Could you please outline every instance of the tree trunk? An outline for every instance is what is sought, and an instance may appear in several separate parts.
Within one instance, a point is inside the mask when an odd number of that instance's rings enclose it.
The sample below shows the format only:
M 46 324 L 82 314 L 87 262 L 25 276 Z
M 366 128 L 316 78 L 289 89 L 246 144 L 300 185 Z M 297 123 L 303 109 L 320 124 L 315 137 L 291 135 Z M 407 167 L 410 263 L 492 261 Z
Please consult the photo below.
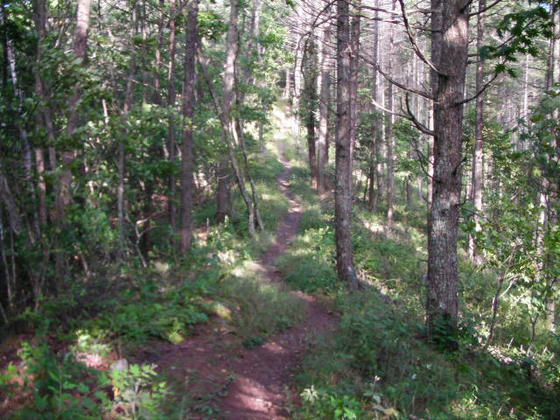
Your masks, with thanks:
M 352 246 L 351 226 L 352 206 L 352 122 L 351 116 L 352 110 L 352 86 L 350 74 L 351 60 L 356 51 L 351 51 L 351 46 L 355 46 L 350 40 L 349 6 L 346 0 L 337 0 L 337 107 L 335 164 L 336 168 L 335 179 L 335 228 L 337 269 L 340 279 L 348 283 L 349 287 L 356 288 L 358 284 L 354 266 Z
M 484 95 L 479 95 L 476 99 L 475 109 L 476 111 L 475 134 L 475 139 L 472 163 L 472 181 L 471 198 L 475 212 L 473 217 L 475 224 L 475 233 L 478 234 L 481 230 L 480 215 L 482 211 L 482 197 L 484 177 L 483 168 L 483 115 Z M 479 52 L 483 44 L 484 26 L 484 13 L 478 14 L 477 29 L 477 49 Z M 476 92 L 478 92 L 483 88 L 484 66 L 483 60 L 480 57 L 476 69 Z M 482 263 L 481 257 L 476 245 L 475 238 L 470 234 L 469 241 L 469 256 L 478 264 Z M 483 10 L 486 4 L 486 0 L 479 0 L 479 10 Z
M 238 17 L 240 4 L 239 0 L 233 0 L 231 4 L 230 20 L 227 37 L 227 52 L 224 76 L 223 99 L 223 106 L 220 107 L 217 95 L 212 85 L 203 63 L 201 62 L 207 83 L 210 89 L 222 126 L 222 135 L 227 146 L 230 159 L 241 195 L 246 205 L 248 213 L 248 229 L 251 236 L 254 236 L 256 232 L 255 227 L 255 207 L 253 201 L 246 188 L 243 170 L 238 161 L 235 148 L 239 143 L 238 134 L 231 116 L 232 107 L 235 97 L 234 85 L 235 81 L 236 60 L 239 48 L 238 39 Z
M 117 253 L 119 259 L 123 259 L 127 251 L 127 244 L 125 218 L 125 188 L 126 160 L 125 145 L 127 136 L 127 132 L 124 128 L 121 133 L 121 137 L 118 144 L 117 163 L 117 175 L 118 179 L 117 192 L 117 214 L 119 225 L 119 248 Z M 125 126 L 134 102 L 134 94 L 133 83 L 137 68 L 136 52 L 131 44 L 131 61 L 130 61 L 126 87 L 124 95 L 123 108 L 121 117 L 123 121 L 123 128 Z M 137 11 L 134 6 L 132 9 L 132 27 L 130 32 L 131 40 L 137 36 Z M 140 255 L 140 259 L 144 260 L 142 255 Z M 137 253 L 142 254 L 139 249 Z
M 73 54 L 85 65 L 87 53 L 87 42 L 90 19 L 91 0 L 77 0 L 77 21 L 74 36 Z M 59 180 L 60 186 L 58 200 L 58 210 L 60 215 L 64 214 L 66 206 L 71 203 L 72 198 L 70 189 L 73 177 L 70 166 L 75 158 L 76 153 L 72 150 L 67 150 L 62 152 L 62 161 L 64 168 Z M 66 132 L 68 136 L 73 136 L 79 125 L 78 103 L 81 97 L 81 92 L 79 87 L 69 99 L 69 113 Z
M 183 117 L 184 119 L 182 141 L 181 200 L 181 226 L 180 230 L 181 246 L 180 246 L 182 253 L 187 251 L 191 248 L 193 229 L 192 206 L 193 194 L 193 125 L 194 109 L 195 87 L 195 57 L 198 41 L 198 1 L 194 0 L 189 3 L 186 31 L 186 46 L 184 67 L 185 77 L 183 96 Z
M 394 100 L 393 95 L 393 84 L 389 82 L 387 88 L 386 99 L 386 103 L 385 107 L 392 112 L 387 112 L 385 116 L 385 138 L 387 150 L 387 181 L 386 185 L 387 209 L 387 232 L 390 234 L 393 228 L 393 201 L 394 179 L 394 155 L 393 157 L 394 144 L 393 127 L 394 117 L 392 113 Z M 387 62 L 387 73 L 392 75 L 393 67 L 394 35 L 394 29 L 391 23 L 389 33 L 389 52 Z M 395 11 L 395 0 L 392 1 L 392 10 Z
M 169 160 L 172 164 L 176 162 L 176 143 L 175 120 L 174 115 L 176 100 L 175 77 L 176 38 L 176 13 L 175 0 L 170 0 L 170 14 L 171 16 L 169 26 L 169 43 L 170 47 L 169 54 L 168 83 L 168 106 L 172 111 L 169 115 L 168 140 Z M 173 170 L 169 177 L 169 187 L 168 206 L 170 223 L 171 227 L 175 230 L 177 226 L 176 219 L 177 215 L 175 199 L 176 180 Z
M 304 97 L 302 103 L 302 113 L 305 117 L 306 134 L 308 150 L 308 157 L 311 175 L 312 186 L 318 186 L 318 175 L 316 151 L 316 125 L 315 110 L 317 99 L 317 94 L 316 90 L 317 84 L 317 59 L 315 41 L 309 38 L 303 57 L 304 63 Z
M 429 337 L 434 338 L 444 338 L 455 334 L 457 326 L 458 300 L 457 233 L 461 190 L 462 130 L 464 89 L 467 60 L 468 38 L 468 12 L 469 0 L 432 0 L 432 61 L 439 72 L 433 72 L 434 82 L 434 164 L 432 209 L 430 219 L 428 246 L 427 323 Z M 447 344 L 454 345 L 451 340 Z
M 217 206 L 216 219 L 218 223 L 223 223 L 228 213 L 229 189 L 229 179 L 230 177 L 228 168 L 227 159 L 222 159 L 219 161 L 216 173 L 218 182 L 216 199 L 217 201 Z
M 249 165 L 248 154 L 245 140 L 244 125 L 243 121 L 238 111 L 234 119 L 234 133 L 238 140 L 238 145 L 242 155 L 243 167 L 247 177 L 251 191 L 252 202 L 256 225 L 259 230 L 264 230 L 264 225 L 262 221 L 258 204 L 258 199 L 256 187 Z M 248 36 L 249 38 L 247 45 L 247 59 L 249 63 L 253 58 L 254 49 L 253 46 L 260 27 L 260 12 L 261 4 L 260 0 L 256 0 L 253 5 Z M 234 72 L 235 78 L 234 82 L 235 90 L 235 98 L 238 109 L 242 109 L 242 105 L 245 101 L 245 96 L 242 90 L 239 89 L 239 84 L 237 78 L 238 72 L 237 67 Z M 255 84 L 255 79 L 249 66 L 245 66 L 242 72 L 242 83 L 248 86 Z M 259 49 L 257 44 L 256 52 L 258 61 Z
M 376 194 L 375 182 L 376 180 L 378 160 L 378 146 L 380 130 L 380 121 L 377 120 L 372 123 L 371 141 L 369 147 L 369 175 L 368 202 L 368 210 L 373 213 L 377 207 L 377 199 L 380 191 Z M 376 9 L 373 31 L 372 60 L 374 64 L 372 71 L 372 95 L 376 103 L 379 103 L 378 92 L 379 85 L 378 82 L 378 74 L 376 66 L 378 65 L 379 57 L 379 11 Z M 379 9 L 380 1 L 376 0 L 375 7 Z M 375 110 L 375 106 L 372 106 L 372 111 Z
M 11 190 L 9 185 L 10 185 L 3 171 L 3 169 L 0 165 L 0 198 L 3 202 L 7 211 L 8 217 L 8 222 L 12 231 L 17 235 L 22 231 L 23 225 L 18 207 Z
M 319 83 L 320 94 L 319 101 L 319 128 L 317 146 L 317 187 L 319 194 L 325 193 L 327 189 L 326 169 L 328 150 L 328 136 L 329 134 L 328 119 L 330 96 L 330 79 L 327 65 L 329 51 L 328 46 L 331 36 L 330 27 L 328 26 L 321 30 L 320 43 L 321 53 Z

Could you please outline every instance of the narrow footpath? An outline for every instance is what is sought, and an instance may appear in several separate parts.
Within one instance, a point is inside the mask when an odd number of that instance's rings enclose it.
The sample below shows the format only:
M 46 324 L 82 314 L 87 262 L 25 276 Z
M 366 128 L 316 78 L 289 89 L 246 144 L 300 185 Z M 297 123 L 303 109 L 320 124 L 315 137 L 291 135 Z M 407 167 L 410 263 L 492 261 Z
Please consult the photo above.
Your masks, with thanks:
M 275 419 L 290 419 L 290 409 L 297 401 L 298 396 L 289 391 L 294 375 L 309 345 L 311 337 L 315 337 L 333 328 L 336 322 L 335 317 L 312 296 L 298 291 L 291 292 L 304 302 L 307 310 L 305 319 L 297 325 L 271 337 L 259 347 L 248 349 L 233 345 L 231 335 L 214 330 L 206 331 L 180 345 L 162 349 L 157 361 L 160 366 L 177 380 L 181 380 L 190 395 L 198 395 L 197 401 L 189 401 L 203 413 L 199 418 L 222 418 L 230 420 Z M 290 165 L 282 156 L 282 149 L 279 145 L 281 158 L 285 168 L 278 178 L 279 187 L 289 200 L 289 210 L 277 229 L 275 240 L 264 253 L 259 263 L 263 281 L 278 282 L 282 280 L 274 261 L 285 251 L 298 232 L 302 213 L 301 204 L 289 189 Z M 217 406 L 219 410 L 212 411 Z

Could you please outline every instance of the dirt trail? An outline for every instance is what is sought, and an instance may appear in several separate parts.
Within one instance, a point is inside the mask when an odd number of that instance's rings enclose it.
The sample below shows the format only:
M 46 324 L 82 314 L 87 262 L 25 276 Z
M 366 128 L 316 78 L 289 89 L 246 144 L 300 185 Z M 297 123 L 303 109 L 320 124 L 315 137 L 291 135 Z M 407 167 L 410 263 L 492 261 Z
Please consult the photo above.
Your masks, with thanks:
M 199 418 L 223 418 L 231 420 L 272 419 L 289 419 L 289 406 L 295 402 L 289 391 L 293 376 L 308 347 L 309 337 L 333 329 L 336 320 L 314 297 L 300 292 L 292 292 L 306 303 L 307 309 L 306 318 L 303 322 L 271 337 L 262 345 L 253 349 L 239 348 L 229 334 L 217 330 L 203 331 L 196 337 L 180 345 L 159 349 L 158 364 L 178 381 L 182 380 L 190 395 L 199 395 L 198 400 L 190 403 L 198 406 L 199 410 L 207 413 Z M 290 208 L 277 230 L 275 240 L 262 256 L 260 263 L 265 281 L 282 281 L 274 262 L 283 253 L 297 234 L 302 214 L 300 204 L 289 190 L 290 165 L 281 157 L 285 169 L 278 178 L 279 186 L 290 202 Z M 212 413 L 212 403 L 219 407 L 219 413 Z

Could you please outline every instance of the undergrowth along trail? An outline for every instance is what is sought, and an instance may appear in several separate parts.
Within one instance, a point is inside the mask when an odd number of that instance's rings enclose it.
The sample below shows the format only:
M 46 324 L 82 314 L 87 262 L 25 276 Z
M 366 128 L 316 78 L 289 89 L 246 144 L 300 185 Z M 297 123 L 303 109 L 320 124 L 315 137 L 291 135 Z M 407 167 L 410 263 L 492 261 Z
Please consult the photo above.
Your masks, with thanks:
M 270 337 L 264 342 L 246 343 L 246 349 L 238 346 L 227 330 L 206 331 L 178 346 L 169 346 L 163 350 L 158 362 L 164 371 L 183 383 L 193 400 L 187 402 L 193 413 L 202 413 L 201 418 L 209 415 L 232 419 L 279 419 L 290 418 L 297 396 L 290 391 L 295 371 L 306 352 L 312 335 L 316 336 L 334 328 L 336 321 L 331 312 L 322 305 L 315 297 L 300 291 L 289 292 L 303 303 L 305 317 L 300 323 Z M 276 231 L 275 238 L 259 260 L 257 269 L 261 281 L 274 283 L 284 287 L 279 271 L 275 264 L 297 234 L 302 214 L 301 203 L 290 190 L 289 182 L 291 167 L 283 154 L 282 141 L 277 141 L 280 160 L 285 168 L 277 180 L 280 189 L 289 201 L 289 209 Z

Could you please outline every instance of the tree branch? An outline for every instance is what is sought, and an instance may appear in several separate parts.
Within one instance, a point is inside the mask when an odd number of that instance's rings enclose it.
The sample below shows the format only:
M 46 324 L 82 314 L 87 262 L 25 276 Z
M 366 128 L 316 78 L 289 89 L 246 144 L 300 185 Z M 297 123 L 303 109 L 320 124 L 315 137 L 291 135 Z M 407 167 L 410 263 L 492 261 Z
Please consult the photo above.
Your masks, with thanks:
M 428 93 L 424 91 L 408 87 L 401 83 L 395 80 L 390 77 L 386 73 L 382 71 L 378 63 L 371 60 L 363 55 L 360 55 L 360 58 L 368 64 L 372 65 L 376 71 L 382 75 L 387 81 L 401 89 L 407 92 L 413 93 L 421 96 L 434 102 L 435 98 Z
M 419 121 L 413 113 L 410 107 L 409 95 L 407 91 L 407 93 L 405 93 L 406 114 L 405 114 L 407 119 L 408 119 L 423 133 L 430 136 L 435 136 L 435 132 L 431 130 Z
M 495 1 L 489 5 L 475 12 L 468 14 L 469 18 L 483 13 L 489 10 L 494 7 L 498 4 L 502 2 L 504 0 L 497 0 Z
M 474 100 L 484 93 L 489 86 L 495 81 L 499 74 L 495 72 L 490 80 L 474 95 L 461 101 L 456 103 L 455 105 L 458 106 L 465 104 Z
M 420 49 L 412 33 L 406 12 L 404 2 L 404 0 L 398 0 L 401 10 L 403 21 L 407 35 L 412 46 L 417 56 L 435 72 L 440 75 L 444 76 L 444 74 L 439 71 L 435 66 L 423 53 Z

